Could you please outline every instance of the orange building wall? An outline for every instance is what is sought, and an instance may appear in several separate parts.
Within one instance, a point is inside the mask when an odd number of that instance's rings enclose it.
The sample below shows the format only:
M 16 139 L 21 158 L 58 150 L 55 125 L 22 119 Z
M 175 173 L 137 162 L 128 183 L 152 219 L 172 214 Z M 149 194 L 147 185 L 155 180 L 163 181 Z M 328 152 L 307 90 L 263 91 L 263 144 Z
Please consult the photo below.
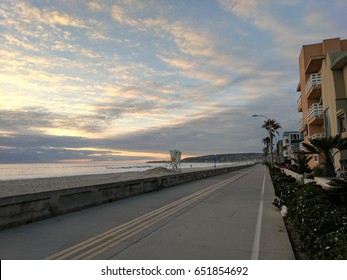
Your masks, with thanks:
M 347 50 L 347 40 L 340 40 L 340 38 L 335 38 L 324 40 L 320 43 L 308 45 L 304 45 L 301 50 L 299 58 L 300 86 L 301 96 L 303 128 L 307 125 L 307 113 L 312 104 L 319 102 L 322 95 L 322 93 L 315 98 L 307 98 L 305 90 L 306 83 L 312 73 L 321 73 L 322 76 L 322 83 L 324 83 L 324 79 L 326 75 L 330 75 L 332 73 L 322 73 L 322 69 L 322 66 L 328 52 L 334 51 L 339 52 Z M 304 138 L 304 142 L 309 142 L 309 137 L 317 133 L 323 133 L 324 129 L 324 121 L 320 121 L 313 125 L 308 125 L 307 133 Z M 311 169 L 323 163 L 321 158 L 317 163 L 314 159 L 309 162 Z M 324 67 L 324 71 L 328 71 L 332 72 L 329 67 Z M 344 76 L 347 73 L 344 71 Z

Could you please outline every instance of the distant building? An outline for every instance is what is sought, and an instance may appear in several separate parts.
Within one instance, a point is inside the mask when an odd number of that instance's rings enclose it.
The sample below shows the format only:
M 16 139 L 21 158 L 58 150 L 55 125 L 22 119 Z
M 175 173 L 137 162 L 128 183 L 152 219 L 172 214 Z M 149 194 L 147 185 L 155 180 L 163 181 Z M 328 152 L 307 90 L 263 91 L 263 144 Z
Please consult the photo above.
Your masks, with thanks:
M 284 156 L 284 150 L 283 141 L 281 140 L 279 140 L 276 145 L 277 146 L 276 151 L 277 156 L 277 160 L 276 162 L 280 164 L 284 164 L 285 163 Z
M 347 136 L 346 129 L 347 99 L 347 39 L 334 38 L 321 41 L 322 43 L 307 45 L 303 45 L 299 58 L 300 81 L 297 87 L 297 92 L 301 92 L 297 104 L 297 110 L 302 113 L 302 117 L 299 123 L 299 131 L 304 134 L 304 141 L 307 142 L 311 139 L 342 134 L 343 138 Z M 343 151 L 335 157 L 335 166 L 344 170 L 347 168 L 347 152 Z M 316 154 L 309 163 L 310 168 L 313 168 L 320 164 L 324 164 L 323 159 Z
M 277 144 L 277 153 L 278 163 L 285 164 L 293 164 L 292 159 L 297 157 L 297 155 L 300 151 L 299 147 L 300 143 L 304 140 L 304 135 L 298 131 L 285 131 L 282 136 L 282 140 L 278 141 Z
M 284 148 L 283 155 L 285 163 L 292 164 L 292 160 L 293 158 L 297 158 L 297 155 L 300 151 L 299 147 L 300 143 L 304 140 L 304 135 L 298 131 L 285 131 L 283 134 L 283 144 Z

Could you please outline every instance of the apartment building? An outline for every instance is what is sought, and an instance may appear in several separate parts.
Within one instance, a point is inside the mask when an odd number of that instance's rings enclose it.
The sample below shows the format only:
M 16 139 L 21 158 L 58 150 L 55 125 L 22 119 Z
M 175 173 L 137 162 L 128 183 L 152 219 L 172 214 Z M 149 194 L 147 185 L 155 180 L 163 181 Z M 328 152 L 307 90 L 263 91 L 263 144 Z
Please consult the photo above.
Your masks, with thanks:
M 301 92 L 297 104 L 297 110 L 302 113 L 302 117 L 299 123 L 299 131 L 304 134 L 304 141 L 307 142 L 311 139 L 342 134 L 343 137 L 347 137 L 346 128 L 347 100 L 347 39 L 335 38 L 324 40 L 320 43 L 303 46 L 299 57 L 300 82 L 297 87 L 297 92 Z M 343 170 L 347 170 L 347 153 L 345 151 L 335 157 L 335 166 Z M 315 155 L 309 164 L 311 168 L 323 163 L 323 159 L 319 156 Z
M 297 157 L 297 155 L 300 151 L 299 146 L 300 142 L 302 142 L 304 138 L 303 134 L 298 131 L 284 131 L 282 136 L 282 140 L 277 141 L 277 159 L 278 159 L 277 163 L 284 164 L 292 164 L 294 163 L 292 159 Z
M 292 160 L 293 158 L 297 158 L 297 154 L 299 153 L 299 146 L 300 142 L 302 142 L 304 138 L 303 134 L 298 131 L 285 131 L 282 136 L 283 142 L 283 155 L 285 162 L 289 164 L 293 164 Z

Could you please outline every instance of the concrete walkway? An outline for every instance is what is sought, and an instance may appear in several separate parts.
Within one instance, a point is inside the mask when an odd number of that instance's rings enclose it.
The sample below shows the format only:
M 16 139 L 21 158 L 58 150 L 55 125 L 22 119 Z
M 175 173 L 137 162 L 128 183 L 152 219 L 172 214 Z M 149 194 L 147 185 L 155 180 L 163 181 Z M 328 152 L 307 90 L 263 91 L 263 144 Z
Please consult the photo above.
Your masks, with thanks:
M 274 192 L 269 174 L 265 166 L 259 165 L 252 167 L 188 183 L 133 197 L 30 224 L 0 231 L 0 259 L 160 259 L 175 259 L 179 260 L 192 259 L 236 259 L 247 260 L 251 259 L 292 260 L 294 256 L 285 226 L 279 210 L 273 206 Z
M 295 259 L 293 251 L 289 238 L 285 225 L 284 221 L 280 213 L 280 210 L 273 205 L 272 204 L 275 197 L 274 190 L 268 169 L 266 168 L 265 184 L 265 188 L 263 198 L 263 212 L 261 234 L 261 249 L 259 259 L 267 259 L 271 260 L 282 259 Z

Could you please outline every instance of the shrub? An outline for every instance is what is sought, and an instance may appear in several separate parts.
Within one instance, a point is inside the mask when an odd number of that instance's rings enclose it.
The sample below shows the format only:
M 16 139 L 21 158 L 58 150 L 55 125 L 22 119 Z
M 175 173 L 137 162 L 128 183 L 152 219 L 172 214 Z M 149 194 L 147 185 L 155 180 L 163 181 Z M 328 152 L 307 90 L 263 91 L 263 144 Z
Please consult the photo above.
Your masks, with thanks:
M 347 197 L 347 193 L 346 188 L 340 188 L 333 190 L 325 190 L 314 183 L 310 183 L 303 186 L 296 184 L 285 175 L 275 170 L 270 172 L 273 174 L 273 182 L 275 193 L 277 197 L 274 203 L 278 208 L 285 204 L 288 208 L 288 216 L 287 216 L 301 240 L 300 244 L 301 248 L 310 259 L 347 259 L 347 211 L 345 205 L 346 200 L 342 199 Z
M 293 196 L 300 187 L 296 182 L 295 178 L 294 178 L 283 173 L 281 173 L 279 169 L 273 169 L 271 172 L 272 176 L 271 176 L 274 189 L 276 197 L 273 203 L 276 207 L 280 208 L 284 205 L 288 206 L 290 203 L 290 201 Z
M 316 177 L 326 177 L 326 168 L 323 166 L 316 166 L 313 170 L 313 176 Z

